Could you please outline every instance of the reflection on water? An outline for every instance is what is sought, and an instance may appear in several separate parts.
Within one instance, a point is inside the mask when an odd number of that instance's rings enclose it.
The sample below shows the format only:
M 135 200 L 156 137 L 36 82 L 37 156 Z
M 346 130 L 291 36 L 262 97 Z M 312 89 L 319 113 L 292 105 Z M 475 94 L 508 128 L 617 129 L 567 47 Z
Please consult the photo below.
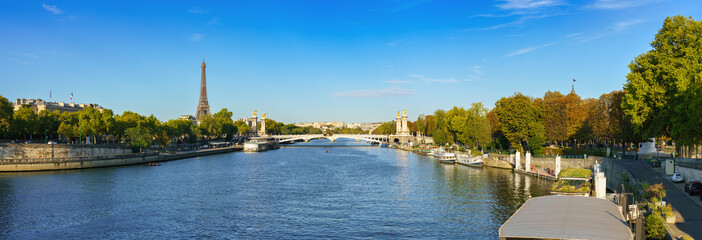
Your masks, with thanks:
M 324 147 L 292 147 L 261 153 L 233 153 L 167 162 L 158 167 L 133 166 L 71 171 L 15 174 L 0 174 L 0 238 L 240 238 L 269 239 L 292 238 L 448 238 L 496 239 L 499 226 L 511 216 L 528 197 L 548 194 L 550 182 L 514 174 L 510 170 L 473 168 L 460 165 L 445 165 L 432 158 L 403 151 L 381 148 L 326 148 L 329 153 L 324 153 Z

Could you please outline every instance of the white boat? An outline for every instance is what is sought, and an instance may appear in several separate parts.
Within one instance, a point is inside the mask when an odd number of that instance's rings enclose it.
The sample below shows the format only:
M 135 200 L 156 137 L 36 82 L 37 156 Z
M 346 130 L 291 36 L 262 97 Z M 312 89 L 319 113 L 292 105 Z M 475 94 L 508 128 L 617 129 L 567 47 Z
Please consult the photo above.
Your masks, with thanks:
M 439 158 L 445 153 L 446 153 L 443 149 L 439 148 L 440 149 L 434 149 L 432 153 L 430 154 L 433 156 L 437 158 Z
M 473 167 L 483 167 L 483 161 L 481 156 L 472 157 L 471 155 L 467 154 L 458 154 L 457 161 L 457 163 Z
M 456 161 L 456 155 L 453 153 L 443 153 L 439 158 L 439 162 L 444 163 L 450 164 L 454 164 Z

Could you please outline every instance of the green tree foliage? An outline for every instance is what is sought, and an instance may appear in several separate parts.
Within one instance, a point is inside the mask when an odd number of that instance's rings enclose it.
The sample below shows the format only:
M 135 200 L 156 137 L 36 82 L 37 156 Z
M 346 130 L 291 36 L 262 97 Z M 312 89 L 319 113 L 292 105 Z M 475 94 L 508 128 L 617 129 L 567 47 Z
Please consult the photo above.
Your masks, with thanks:
M 696 21 L 690 17 L 676 16 L 666 18 L 662 27 L 655 36 L 651 44 L 653 49 L 636 57 L 629 66 L 630 72 L 627 76 L 627 81 L 624 87 L 626 93 L 623 102 L 624 113 L 630 118 L 636 130 L 640 131 L 644 137 L 659 137 L 667 134 L 680 145 L 687 145 L 696 144 L 702 141 L 702 129 L 699 124 L 691 124 L 700 121 L 700 93 L 702 82 L 702 22 Z
M 534 140 L 534 137 L 543 138 L 544 132 L 544 128 L 541 108 L 535 104 L 533 99 L 520 93 L 516 93 L 510 97 L 504 97 L 496 102 L 495 112 L 498 118 L 500 129 L 510 143 L 516 150 L 523 151 L 525 146 L 530 146 L 530 140 Z
M 62 136 L 66 139 L 72 142 L 73 139 L 79 136 L 78 121 L 79 123 L 79 113 L 77 112 L 72 113 L 66 112 L 62 112 L 59 117 L 60 124 L 57 133 Z
M 39 133 L 44 133 L 46 138 L 50 137 L 53 138 L 58 131 L 59 127 L 61 123 L 60 117 L 61 115 L 58 110 L 50 111 L 43 110 L 38 113 L 38 119 L 39 127 L 38 125 Z
M 9 138 L 11 128 L 10 128 L 13 121 L 14 108 L 11 102 L 6 98 L 0 95 L 0 137 L 5 138 Z
M 128 140 L 131 144 L 133 149 L 136 151 L 141 150 L 150 146 L 152 142 L 153 136 L 151 132 L 147 128 L 140 126 L 136 126 L 138 127 L 133 127 L 129 128 L 125 131 L 125 135 Z
M 330 131 L 327 131 L 327 134 L 368 134 L 368 131 L 365 131 L 360 128 L 361 127 L 352 128 L 344 127 L 342 128 L 335 128 Z
M 664 221 L 659 211 L 653 211 L 649 216 L 645 218 L 644 227 L 646 231 L 646 239 L 665 239 L 667 232 L 665 228 Z
M 391 121 L 389 122 L 385 122 L 383 123 L 378 127 L 372 131 L 372 134 L 376 134 L 385 135 L 395 134 L 396 127 L 396 123 L 395 121 Z
M 487 116 L 488 110 L 480 103 L 473 103 L 471 107 L 467 110 L 461 107 L 454 107 L 446 113 L 445 121 L 450 139 L 455 139 L 456 142 L 469 147 L 477 149 L 482 149 L 487 147 L 491 140 L 491 127 Z M 438 125 L 445 125 L 443 123 Z
M 447 117 L 447 112 L 443 110 L 439 109 L 434 112 L 434 122 L 433 139 L 434 143 L 438 145 L 453 144 L 454 140 L 453 135 L 449 131 L 449 124 Z
M 242 121 L 236 121 L 235 123 L 234 121 L 234 126 L 237 128 L 239 136 L 240 135 L 246 135 L 250 132 L 251 128 L 248 124 Z
M 26 106 L 21 106 L 18 110 L 14 112 L 13 116 L 13 120 L 12 127 L 15 131 L 15 135 L 20 138 L 30 139 L 33 135 L 37 134 L 39 124 L 38 123 L 38 117 L 30 107 Z

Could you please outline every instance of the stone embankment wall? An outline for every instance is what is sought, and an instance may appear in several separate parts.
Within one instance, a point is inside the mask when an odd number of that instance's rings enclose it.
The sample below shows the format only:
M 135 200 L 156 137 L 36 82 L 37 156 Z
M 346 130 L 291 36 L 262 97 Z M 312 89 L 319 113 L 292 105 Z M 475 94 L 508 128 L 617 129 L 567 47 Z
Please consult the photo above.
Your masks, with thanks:
M 511 169 L 513 168 L 513 166 L 509 161 L 509 155 L 496 155 L 490 154 L 490 157 L 484 159 L 484 164 L 485 166 L 498 168 Z
M 678 158 L 674 158 L 675 162 L 675 171 L 681 173 L 683 177 L 686 182 L 691 181 L 702 181 L 702 159 Z M 666 161 L 661 159 L 661 167 L 665 170 Z
M 597 161 L 604 161 L 604 158 L 592 156 L 588 156 L 590 157 L 583 159 L 561 158 L 561 169 L 574 168 L 582 168 L 591 169 Z M 530 165 L 537 166 L 542 169 L 555 169 L 555 158 L 533 158 L 532 156 L 531 160 Z M 493 154 L 489 154 L 493 158 L 502 159 L 509 162 L 509 155 Z M 520 159 L 520 163 L 523 164 L 525 163 L 526 156 L 521 154 Z
M 589 157 L 585 159 L 561 158 L 561 169 L 575 168 L 579 168 L 592 169 L 596 161 L 603 159 L 599 157 Z M 555 158 L 531 158 L 531 164 L 543 169 L 549 168 L 550 169 L 555 169 Z M 524 155 L 520 159 L 523 165 L 526 158 Z
M 606 184 L 608 189 L 615 190 L 618 192 L 622 192 L 622 184 L 628 183 L 625 180 L 629 181 L 634 179 L 630 172 L 624 168 L 614 163 L 615 160 L 604 158 L 600 160 L 602 161 L 598 161 L 601 165 L 602 171 L 604 171 L 607 182 Z
M 0 144 L 0 159 L 16 159 L 39 158 L 52 158 L 52 151 L 54 158 L 76 157 L 87 156 L 102 156 L 122 154 L 126 154 L 131 153 L 131 149 L 122 147 L 118 145 L 101 145 L 57 144 L 53 145 L 45 144 Z

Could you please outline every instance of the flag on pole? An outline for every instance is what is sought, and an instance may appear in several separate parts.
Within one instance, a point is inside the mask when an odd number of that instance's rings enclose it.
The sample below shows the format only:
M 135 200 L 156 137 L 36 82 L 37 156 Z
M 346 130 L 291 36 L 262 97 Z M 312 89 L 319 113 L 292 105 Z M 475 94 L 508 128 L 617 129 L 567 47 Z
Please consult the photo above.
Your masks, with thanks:
M 70 99 L 72 100 L 73 96 L 73 93 L 71 91 L 71 95 Z
M 576 79 L 573 78 L 573 82 L 576 82 Z

